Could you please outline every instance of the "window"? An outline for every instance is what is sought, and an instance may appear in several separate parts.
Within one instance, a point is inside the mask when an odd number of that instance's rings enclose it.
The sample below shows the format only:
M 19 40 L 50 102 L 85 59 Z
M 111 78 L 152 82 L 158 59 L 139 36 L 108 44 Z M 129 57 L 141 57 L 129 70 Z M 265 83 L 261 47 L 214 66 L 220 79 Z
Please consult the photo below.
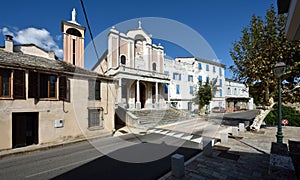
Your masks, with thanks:
M 68 102 L 70 102 L 70 82 L 69 78 L 68 80 L 66 76 L 62 76 L 60 77 L 59 78 L 59 98 L 60 100 L 64 100 Z
M 55 75 L 47 74 L 40 73 L 32 71 L 29 71 L 28 80 L 28 88 L 29 86 L 28 93 L 28 97 L 31 98 L 55 98 L 59 97 L 59 100 L 64 100 L 70 102 L 70 82 L 66 76 L 61 76 L 59 77 Z M 57 85 L 59 86 L 57 89 Z
M 193 75 L 188 75 L 188 80 L 189 82 L 193 82 Z
M 219 85 L 222 86 L 222 79 L 219 80 Z
M 165 76 L 166 75 L 169 75 L 169 71 L 164 71 Z
M 198 81 L 201 82 L 202 82 L 202 76 L 200 74 L 198 77 Z
M 232 88 L 228 87 L 227 92 L 228 95 L 231 95 L 231 89 Z
M 222 76 L 222 70 L 220 66 L 219 71 L 219 75 Z
M 222 89 L 220 89 L 220 97 L 222 97 Z
M 125 65 L 126 63 L 126 58 L 123 54 L 121 57 L 121 64 Z
M 202 64 L 200 63 L 198 63 L 198 69 L 202 69 Z
M 89 85 L 89 94 L 88 99 L 91 100 L 101 100 L 100 93 L 100 88 L 101 82 L 97 80 L 90 80 L 88 81 Z
M 192 85 L 191 87 L 190 85 L 190 94 L 192 95 L 194 90 Z
M 206 71 L 209 71 L 209 66 L 210 65 L 206 64 Z
M 56 98 L 57 96 L 57 76 L 48 74 L 40 74 L 40 98 Z
M 166 94 L 168 94 L 168 84 L 164 84 L 164 89 Z
M 153 71 L 156 71 L 156 63 L 153 63 L 152 65 Z
M 0 69 L 0 97 L 11 97 L 11 70 L 5 69 Z
M 209 83 L 209 76 L 206 77 L 206 82 Z
M 100 110 L 98 109 L 89 109 L 88 112 L 88 126 L 89 128 L 94 127 L 100 127 Z
M 173 79 L 176 80 L 181 80 L 181 74 L 177 73 L 173 73 Z
M 72 42 L 73 46 L 72 57 L 73 55 L 73 65 L 77 65 L 74 63 L 76 63 L 75 59 L 76 61 L 76 42 L 75 37 Z
M 14 76 L 13 81 L 13 98 L 16 99 L 25 99 L 26 95 L 25 97 L 25 71 L 19 70 L 14 70 L 13 75 Z
M 213 68 L 213 72 L 216 72 L 216 69 L 214 65 Z
M 176 85 L 176 94 L 180 94 L 180 85 Z
M 237 90 L 238 89 L 234 88 L 234 95 L 237 95 Z

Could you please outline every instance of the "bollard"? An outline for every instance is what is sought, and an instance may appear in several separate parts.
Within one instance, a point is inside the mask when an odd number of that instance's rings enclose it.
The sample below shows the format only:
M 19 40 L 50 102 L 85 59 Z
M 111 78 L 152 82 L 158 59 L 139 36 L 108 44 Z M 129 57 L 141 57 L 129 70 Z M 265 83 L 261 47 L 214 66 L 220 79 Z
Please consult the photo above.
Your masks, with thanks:
M 239 130 L 240 132 L 244 132 L 245 131 L 245 127 L 244 123 L 239 123 Z
M 221 143 L 225 144 L 228 143 L 228 133 L 226 132 L 221 132 L 220 135 L 221 139 Z
M 238 136 L 238 128 L 236 127 L 232 127 L 232 135 L 234 136 Z
M 211 138 L 203 138 L 203 155 L 207 156 L 211 156 L 212 154 L 212 142 Z
M 172 154 L 171 161 L 172 175 L 177 178 L 183 177 L 184 175 L 184 156 L 180 154 L 174 154 L 173 156 Z

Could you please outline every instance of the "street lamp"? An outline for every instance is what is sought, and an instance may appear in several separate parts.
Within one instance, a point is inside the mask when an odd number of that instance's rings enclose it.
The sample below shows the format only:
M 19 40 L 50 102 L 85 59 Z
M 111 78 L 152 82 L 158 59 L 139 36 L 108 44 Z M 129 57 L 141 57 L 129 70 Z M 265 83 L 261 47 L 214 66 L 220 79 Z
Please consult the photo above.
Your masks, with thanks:
M 286 68 L 286 64 L 282 62 L 280 62 L 276 64 L 273 70 L 275 77 L 278 78 L 278 121 L 277 136 L 276 134 L 277 139 L 277 143 L 282 143 L 283 141 L 282 125 L 281 121 L 282 117 L 281 108 L 281 77 L 285 72 Z

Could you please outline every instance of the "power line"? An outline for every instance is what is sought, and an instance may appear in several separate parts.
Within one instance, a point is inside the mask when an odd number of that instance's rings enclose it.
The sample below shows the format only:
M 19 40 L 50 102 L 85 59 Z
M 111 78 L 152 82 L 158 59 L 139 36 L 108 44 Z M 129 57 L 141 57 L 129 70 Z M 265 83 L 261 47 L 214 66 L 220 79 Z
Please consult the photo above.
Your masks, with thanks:
M 81 4 L 84 14 L 84 15 L 87 25 L 91 39 L 95 53 L 96 53 L 97 61 L 99 60 L 99 56 L 98 53 L 94 40 L 93 36 L 89 23 L 87 15 L 83 1 L 84 0 L 80 0 Z M 100 67 L 102 71 L 102 72 L 104 76 L 104 71 L 101 64 L 100 63 Z

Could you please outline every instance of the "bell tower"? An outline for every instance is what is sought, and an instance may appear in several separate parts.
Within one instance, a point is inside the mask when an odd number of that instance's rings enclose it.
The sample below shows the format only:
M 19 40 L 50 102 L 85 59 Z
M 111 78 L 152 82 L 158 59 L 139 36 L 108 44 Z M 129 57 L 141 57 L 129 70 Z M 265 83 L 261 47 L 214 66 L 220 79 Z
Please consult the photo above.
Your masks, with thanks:
M 61 30 L 63 34 L 63 59 L 64 61 L 79 67 L 84 68 L 84 41 L 85 27 L 76 22 L 76 11 L 74 8 L 72 11 L 72 20 L 70 21 L 64 21 L 64 19 L 61 23 Z

